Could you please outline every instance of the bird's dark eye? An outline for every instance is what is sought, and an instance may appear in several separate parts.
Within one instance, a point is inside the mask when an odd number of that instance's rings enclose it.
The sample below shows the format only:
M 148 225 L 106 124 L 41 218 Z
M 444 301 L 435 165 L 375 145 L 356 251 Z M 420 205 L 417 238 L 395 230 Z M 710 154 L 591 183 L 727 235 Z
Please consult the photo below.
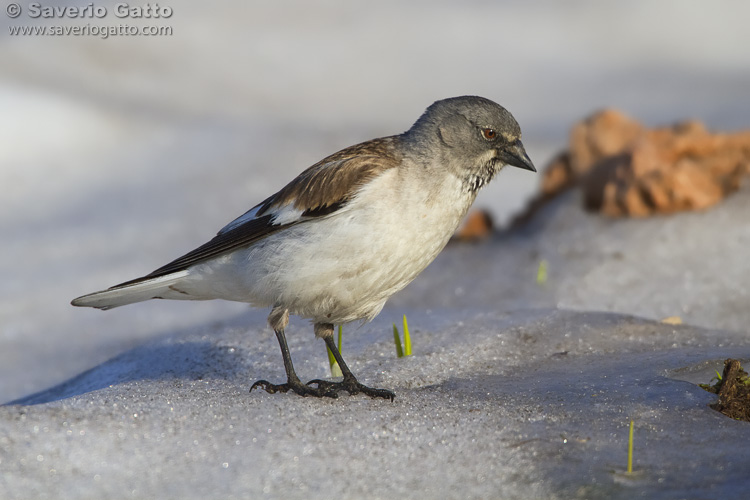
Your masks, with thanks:
M 490 128 L 486 128 L 482 129 L 482 134 L 484 138 L 490 140 L 495 139 L 496 135 L 497 135 L 495 130 Z

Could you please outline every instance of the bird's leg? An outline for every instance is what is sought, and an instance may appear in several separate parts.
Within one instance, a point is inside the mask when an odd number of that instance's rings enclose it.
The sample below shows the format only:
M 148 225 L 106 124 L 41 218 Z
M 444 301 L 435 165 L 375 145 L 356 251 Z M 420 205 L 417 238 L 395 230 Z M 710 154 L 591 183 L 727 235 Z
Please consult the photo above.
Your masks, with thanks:
M 389 390 L 372 388 L 359 383 L 348 367 L 335 344 L 333 337 L 333 324 L 315 324 L 315 330 L 316 336 L 322 337 L 334 357 L 340 368 L 343 375 L 343 381 L 339 382 L 333 382 L 317 379 L 311 381 L 306 385 L 316 384 L 319 389 L 334 391 L 341 389 L 345 390 L 351 395 L 362 393 L 374 398 L 382 398 L 394 400 L 395 394 Z
M 300 395 L 305 396 L 328 397 L 337 398 L 336 392 L 327 388 L 320 387 L 314 388 L 308 386 L 301 382 L 294 369 L 292 360 L 285 336 L 284 329 L 288 323 L 288 311 L 278 308 L 274 308 L 269 316 L 269 322 L 273 328 L 280 346 L 281 351 L 288 382 L 284 384 L 272 384 L 265 380 L 261 380 L 257 381 L 251 386 L 250 391 L 259 387 L 272 394 L 278 392 L 287 392 L 291 390 Z

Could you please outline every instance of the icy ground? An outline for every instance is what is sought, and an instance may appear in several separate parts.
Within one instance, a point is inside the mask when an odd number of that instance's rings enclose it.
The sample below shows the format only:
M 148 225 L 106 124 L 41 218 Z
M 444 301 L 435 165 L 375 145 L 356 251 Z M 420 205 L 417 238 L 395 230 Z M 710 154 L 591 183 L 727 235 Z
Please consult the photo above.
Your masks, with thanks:
M 61 384 L 0 409 L 4 432 L 0 440 L 5 494 L 11 498 L 107 498 L 159 496 L 173 498 L 336 498 L 365 496 L 372 498 L 726 498 L 747 490 L 750 428 L 706 407 L 715 397 L 695 385 L 709 380 L 727 356 L 750 360 L 749 332 L 668 325 L 627 315 L 547 309 L 543 304 L 611 295 L 612 280 L 589 278 L 602 269 L 648 273 L 650 288 L 634 279 L 618 286 L 634 298 L 614 301 L 612 309 L 639 309 L 644 315 L 674 313 L 698 323 L 716 321 L 726 328 L 750 319 L 724 280 L 750 275 L 740 247 L 750 242 L 750 227 L 742 223 L 750 205 L 750 191 L 744 191 L 713 211 L 661 219 L 613 222 L 581 213 L 576 196 L 564 197 L 538 214 L 530 226 L 480 246 L 451 246 L 410 292 L 398 296 L 372 324 L 346 331 L 344 352 L 363 382 L 396 390 L 395 403 L 345 396 L 336 401 L 246 392 L 257 376 L 281 380 L 284 376 L 274 336 L 264 326 L 264 312 L 247 311 L 220 323 L 180 329 L 120 354 Z M 321 343 L 312 338 L 309 326 L 297 320 L 288 331 L 299 373 L 310 378 L 326 376 L 328 367 Z M 389 323 L 405 312 L 410 319 L 415 354 L 399 360 L 395 355 Z M 669 237 L 672 231 L 707 240 L 722 223 L 727 246 L 689 245 Z M 549 282 L 540 287 L 533 279 L 534 263 L 552 246 Z M 628 420 L 635 420 L 635 476 L 625 476 Z M 692 278 L 706 287 L 691 292 L 679 284 L 682 265 L 693 265 Z M 724 261 L 724 272 L 690 263 L 698 251 L 704 261 Z M 447 291 L 424 299 L 430 308 L 413 303 L 423 287 Z M 700 297 L 709 297 L 723 308 L 700 308 Z M 457 292 L 473 280 L 472 272 L 493 277 L 473 281 L 475 288 Z M 455 306 L 440 305 L 458 292 Z M 442 283 L 449 275 L 458 288 Z M 506 311 L 491 304 L 513 304 Z M 572 226 L 554 224 L 564 217 Z M 609 243 L 618 242 L 616 254 Z
M 505 104 L 521 122 L 528 152 L 540 167 L 565 143 L 569 125 L 601 106 L 616 106 L 651 125 L 695 117 L 720 130 L 749 126 L 748 4 L 727 1 L 718 6 L 694 2 L 382 2 L 365 13 L 353 4 L 188 2 L 174 4 L 173 37 L 107 39 L 0 38 L 0 235 L 0 403 L 17 402 L 0 408 L 0 498 L 665 498 L 732 498 L 750 491 L 748 425 L 731 421 L 705 406 L 714 398 L 694 384 L 708 381 L 727 356 L 750 360 L 749 188 L 708 212 L 640 220 L 609 220 L 582 212 L 575 192 L 549 205 L 527 225 L 477 245 L 452 245 L 371 324 L 345 329 L 344 354 L 363 382 L 395 390 L 395 403 L 343 396 L 335 401 L 246 392 L 257 378 L 281 380 L 283 372 L 275 338 L 264 323 L 267 312 L 225 302 L 181 303 L 157 301 L 104 312 L 69 307 L 72 297 L 142 275 L 207 240 L 214 232 L 322 156 L 358 141 L 405 130 L 434 99 L 473 92 Z M 506 222 L 533 192 L 538 176 L 511 170 L 503 172 L 476 202 Z M 293 319 L 288 335 L 299 372 L 305 379 L 327 376 L 325 350 L 305 322 Z M 416 353 L 406 360 L 395 358 L 390 325 L 408 314 Z M 624 476 L 629 419 L 635 419 L 635 476 Z M 548 262 L 548 281 L 540 287 L 535 276 L 541 259 Z M 686 327 L 657 323 L 666 316 L 681 316 Z M 0 27 L 22 23 L 2 15 Z

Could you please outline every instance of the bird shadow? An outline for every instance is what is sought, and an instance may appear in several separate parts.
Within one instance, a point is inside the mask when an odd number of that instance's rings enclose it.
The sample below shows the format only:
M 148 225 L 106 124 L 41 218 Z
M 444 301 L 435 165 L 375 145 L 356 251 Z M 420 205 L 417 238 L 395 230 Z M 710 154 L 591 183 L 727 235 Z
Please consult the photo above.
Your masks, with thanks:
M 217 379 L 229 379 L 239 372 L 244 370 L 240 350 L 230 346 L 224 346 L 206 341 L 185 341 L 177 342 L 168 341 L 159 343 L 149 343 L 129 350 L 50 388 L 20 398 L 2 405 L 37 405 L 70 398 L 113 386 L 138 381 L 148 380 L 152 381 L 176 379 L 188 380 Z

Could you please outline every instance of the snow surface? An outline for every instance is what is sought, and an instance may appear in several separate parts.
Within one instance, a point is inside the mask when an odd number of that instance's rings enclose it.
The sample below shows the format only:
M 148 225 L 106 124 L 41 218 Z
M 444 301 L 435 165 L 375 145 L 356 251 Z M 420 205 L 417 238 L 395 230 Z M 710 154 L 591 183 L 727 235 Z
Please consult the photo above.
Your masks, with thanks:
M 282 379 L 283 370 L 275 339 L 264 323 L 267 312 L 232 303 L 149 303 L 103 312 L 69 307 L 72 298 L 146 273 L 194 247 L 319 158 L 352 143 L 405 130 L 434 99 L 479 93 L 504 105 L 520 120 L 529 154 L 540 167 L 566 142 L 569 125 L 599 107 L 616 106 L 650 125 L 695 117 L 720 130 L 746 127 L 750 115 L 747 4 L 686 2 L 378 2 L 377 7 L 329 2 L 231 3 L 187 1 L 176 3 L 170 19 L 130 22 L 174 26 L 172 37 L 1 37 L 0 41 L 0 235 L 0 401 L 23 403 L 0 407 L 0 498 L 425 498 L 718 498 L 736 496 L 750 489 L 747 425 L 726 419 L 705 406 L 714 398 L 693 384 L 708 381 L 727 356 L 750 359 L 749 225 L 750 193 L 746 189 L 710 211 L 644 220 L 610 220 L 582 212 L 576 193 L 569 193 L 537 214 L 530 224 L 478 245 L 451 245 L 411 286 L 392 299 L 374 323 L 345 329 L 344 355 L 363 382 L 396 390 L 395 403 L 343 396 L 335 401 L 246 392 L 256 378 Z M 476 201 L 505 223 L 533 193 L 539 176 L 508 170 Z M 324 350 L 306 322 L 294 319 L 288 336 L 299 373 L 312 379 L 329 373 Z M 390 327 L 407 313 L 416 349 L 411 358 L 395 359 Z M 623 476 L 629 419 L 636 419 L 636 476 Z M 540 260 L 548 260 L 549 279 L 543 287 L 534 281 Z M 652 321 L 676 314 L 693 326 L 669 326 Z M 1 17 L 2 29 L 29 21 Z

